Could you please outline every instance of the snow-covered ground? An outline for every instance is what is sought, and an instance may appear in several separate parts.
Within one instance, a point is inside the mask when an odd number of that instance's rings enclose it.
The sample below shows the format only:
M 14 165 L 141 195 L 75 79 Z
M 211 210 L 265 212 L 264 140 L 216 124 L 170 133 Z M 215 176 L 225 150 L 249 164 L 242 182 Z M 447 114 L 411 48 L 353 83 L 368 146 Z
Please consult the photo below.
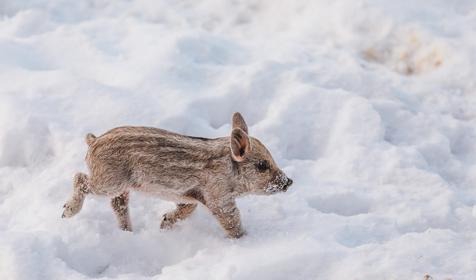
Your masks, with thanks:
M 436 279 L 476 279 L 476 2 L 472 0 L 395 1 L 373 0 L 244 1 L 68 0 L 0 0 L 0 279 L 380 279 L 423 279 L 427 273 Z M 226 136 L 230 130 L 230 118 L 233 111 L 241 111 L 250 125 L 250 133 L 266 144 L 277 161 L 295 182 L 289 192 L 267 197 L 246 197 L 238 201 L 247 235 L 239 240 L 228 240 L 212 216 L 203 207 L 171 231 L 159 230 L 161 215 L 174 207 L 172 203 L 134 193 L 130 203 L 134 234 L 118 230 L 107 198 L 88 197 L 81 213 L 69 220 L 61 220 L 62 206 L 72 190 L 72 176 L 79 171 L 86 171 L 84 135 L 88 132 L 99 134 L 113 127 L 125 124 L 155 126 L 191 135 L 206 137 Z

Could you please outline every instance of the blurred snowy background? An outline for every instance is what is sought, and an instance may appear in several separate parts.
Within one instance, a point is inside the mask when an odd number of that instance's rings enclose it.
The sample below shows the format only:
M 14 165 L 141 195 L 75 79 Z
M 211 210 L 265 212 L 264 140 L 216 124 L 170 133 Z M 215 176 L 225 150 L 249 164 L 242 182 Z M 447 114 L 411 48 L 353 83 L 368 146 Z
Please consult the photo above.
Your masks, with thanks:
M 422 279 L 427 273 L 435 279 L 476 279 L 476 2 L 472 0 L 395 1 L 371 0 L 244 1 L 68 0 L 1 0 L 0 5 L 0 279 L 366 279 Z M 238 201 L 248 235 L 239 240 L 227 240 L 215 220 L 202 208 L 172 231 L 159 230 L 161 216 L 175 204 L 134 193 L 130 202 L 134 233 L 119 231 L 107 198 L 88 196 L 81 214 L 70 220 L 61 220 L 62 205 L 71 191 L 72 177 L 77 171 L 86 171 L 84 135 L 89 131 L 98 135 L 119 124 L 156 126 L 191 135 L 209 137 L 229 135 L 231 113 L 241 111 L 250 125 L 250 133 L 264 141 L 277 161 L 295 182 L 289 192 L 268 197 L 246 197 Z

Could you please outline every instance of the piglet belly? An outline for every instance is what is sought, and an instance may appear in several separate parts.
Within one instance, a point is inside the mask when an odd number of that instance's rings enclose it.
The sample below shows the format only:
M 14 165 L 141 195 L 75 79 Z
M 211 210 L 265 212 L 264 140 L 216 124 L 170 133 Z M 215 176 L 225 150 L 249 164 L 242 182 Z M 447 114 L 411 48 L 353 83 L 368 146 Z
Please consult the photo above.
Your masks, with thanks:
M 144 184 L 138 185 L 138 184 L 131 187 L 136 191 L 157 197 L 161 198 L 161 199 L 177 203 L 192 203 L 195 201 L 190 198 L 183 195 L 187 190 L 179 188 L 172 188 L 167 186 L 156 184 Z

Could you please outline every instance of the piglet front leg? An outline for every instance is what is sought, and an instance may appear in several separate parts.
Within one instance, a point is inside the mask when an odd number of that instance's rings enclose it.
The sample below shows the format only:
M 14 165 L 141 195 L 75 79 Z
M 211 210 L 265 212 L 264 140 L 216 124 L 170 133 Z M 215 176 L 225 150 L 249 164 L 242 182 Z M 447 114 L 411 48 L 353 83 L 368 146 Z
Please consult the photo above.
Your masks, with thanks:
M 238 238 L 242 237 L 246 232 L 242 229 L 240 215 L 239 211 L 234 200 L 229 200 L 227 201 L 221 201 L 216 203 L 212 203 L 207 205 L 210 210 L 225 231 L 229 238 Z

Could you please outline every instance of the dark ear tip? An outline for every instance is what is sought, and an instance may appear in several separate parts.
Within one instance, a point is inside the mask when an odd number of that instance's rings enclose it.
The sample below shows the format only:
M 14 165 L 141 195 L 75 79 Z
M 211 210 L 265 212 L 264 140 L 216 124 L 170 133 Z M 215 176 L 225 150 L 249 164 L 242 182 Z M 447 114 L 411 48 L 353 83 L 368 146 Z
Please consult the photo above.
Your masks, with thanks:
M 248 133 L 248 128 L 246 123 L 243 117 L 239 112 L 235 112 L 233 115 L 232 120 L 232 127 L 234 128 L 238 127 L 242 129 L 245 133 Z
M 232 116 L 232 119 L 240 118 L 243 119 L 243 118 L 240 112 L 234 112 Z

